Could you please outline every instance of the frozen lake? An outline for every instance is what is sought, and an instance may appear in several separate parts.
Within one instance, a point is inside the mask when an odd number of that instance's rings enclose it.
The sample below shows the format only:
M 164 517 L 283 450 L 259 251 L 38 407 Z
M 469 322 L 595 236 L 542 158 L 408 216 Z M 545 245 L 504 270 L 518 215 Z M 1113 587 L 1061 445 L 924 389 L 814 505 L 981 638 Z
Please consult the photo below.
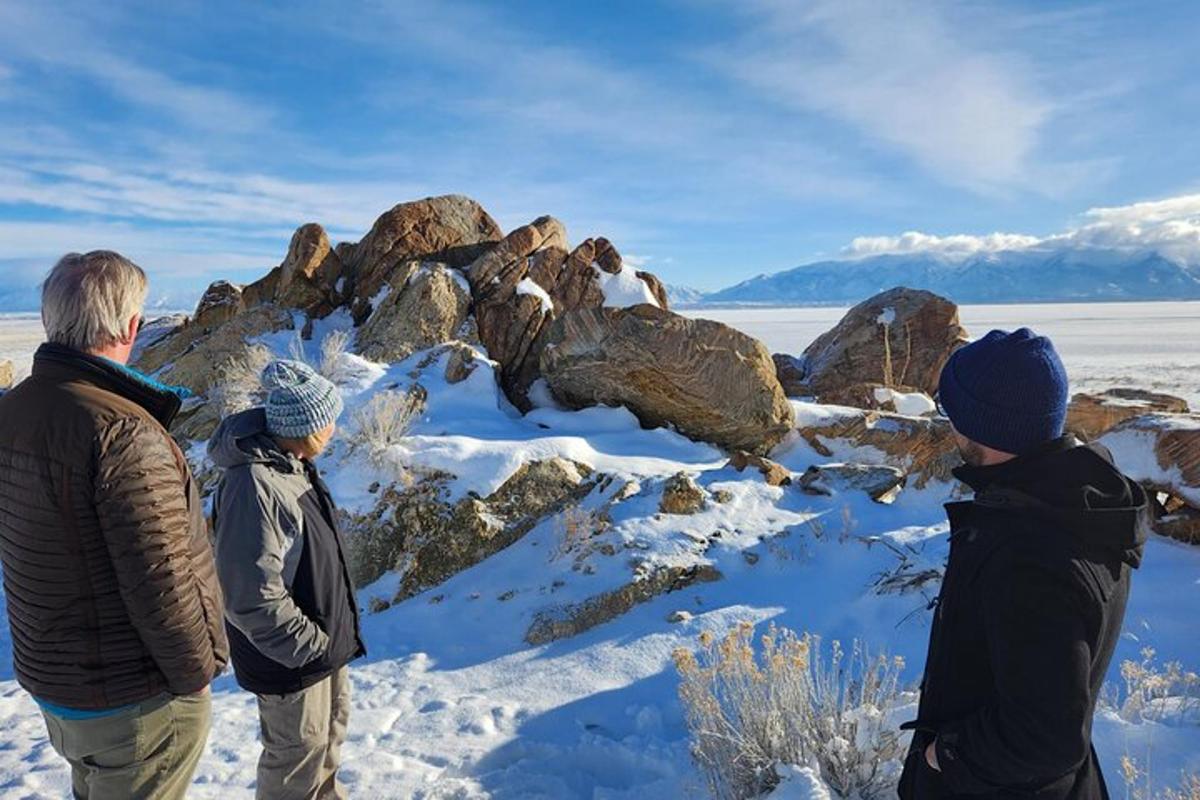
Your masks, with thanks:
M 993 328 L 1013 329 L 1025 325 L 1050 336 L 1060 351 L 1077 390 L 1093 390 L 1119 386 L 1132 386 L 1169 392 L 1186 398 L 1194 408 L 1200 408 L 1200 302 L 1137 303 L 962 306 L 961 317 L 972 336 L 979 336 Z M 836 324 L 845 312 L 845 308 L 758 308 L 754 309 L 692 309 L 681 313 L 720 320 L 762 340 L 771 351 L 798 354 L 816 337 Z M 0 360 L 13 359 L 18 375 L 27 374 L 33 352 L 43 335 L 37 315 L 0 315 Z
M 1186 398 L 1194 409 L 1200 407 L 1200 302 L 1155 302 L 1147 303 L 1100 303 L 961 306 L 959 316 L 972 337 L 978 337 L 995 328 L 1010 330 L 1027 326 L 1052 338 L 1063 359 L 1076 390 L 1090 391 L 1121 385 L 1168 392 Z M 773 352 L 799 354 L 814 339 L 839 321 L 846 308 L 683 309 L 685 315 L 719 320 L 760 339 Z

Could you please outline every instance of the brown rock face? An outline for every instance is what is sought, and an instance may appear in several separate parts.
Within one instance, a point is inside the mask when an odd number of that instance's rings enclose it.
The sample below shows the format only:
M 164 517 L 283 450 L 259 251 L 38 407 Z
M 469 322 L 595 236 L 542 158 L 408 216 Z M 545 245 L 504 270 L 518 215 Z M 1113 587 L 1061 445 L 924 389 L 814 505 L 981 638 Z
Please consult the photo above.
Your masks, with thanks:
M 553 322 L 540 358 L 541 370 L 555 396 L 569 406 L 580 407 L 598 404 L 627 406 L 648 427 L 672 425 L 686 435 L 730 448 L 763 454 L 780 441 L 792 426 L 793 412 L 778 383 L 769 353 L 758 341 L 718 322 L 685 318 L 648 304 L 624 309 L 596 308 L 568 311 Z
M 513 403 L 524 411 L 531 407 L 527 398 L 528 388 L 538 376 L 538 356 L 543 327 L 553 312 L 537 291 L 547 292 L 548 288 L 534 280 L 530 273 L 536 273 L 546 280 L 559 274 L 566 255 L 566 235 L 562 223 L 551 217 L 542 217 L 515 230 L 498 245 L 473 263 L 468 270 L 480 338 L 493 359 L 500 363 L 500 381 Z
M 966 331 L 960 324 L 956 304 L 929 292 L 899 287 L 882 293 L 852 308 L 836 327 L 822 335 L 805 350 L 802 359 L 803 379 L 798 393 L 824 400 L 825 396 L 851 385 L 869 383 L 891 387 L 908 386 L 932 395 L 936 392 L 941 369 L 955 349 L 967 341 Z
M 743 451 L 739 451 L 734 453 L 727 465 L 740 473 L 749 468 L 754 468 L 762 475 L 766 483 L 772 486 L 786 486 L 792 482 L 791 472 L 781 465 L 767 458 Z
M 387 362 L 402 360 L 418 350 L 430 347 L 453 338 L 468 316 L 471 298 L 462 278 L 445 265 L 426 265 L 414 271 L 404 285 L 393 289 L 358 330 L 356 338 L 357 350 L 368 359 Z
M 263 305 L 237 315 L 208 334 L 196 340 L 181 355 L 171 358 L 168 368 L 161 375 L 162 380 L 169 384 L 185 387 L 198 394 L 203 394 L 221 381 L 224 371 L 234 361 L 244 357 L 248 349 L 247 338 L 294 327 L 291 313 L 273 305 Z M 142 359 L 157 358 L 156 348 L 150 348 Z M 163 345 L 175 349 L 177 336 L 164 341 Z
M 219 280 L 210 285 L 200 299 L 192 321 L 195 326 L 210 330 L 224 323 L 243 310 L 242 301 L 242 288 L 227 281 Z
M 688 474 L 681 472 L 673 476 L 665 483 L 660 503 L 660 511 L 667 514 L 686 515 L 695 514 L 703 508 L 706 496 L 704 492 Z
M 1153 413 L 1132 418 L 1120 423 L 1099 440 L 1112 450 L 1119 466 L 1127 475 L 1142 482 L 1156 492 L 1161 492 L 1174 497 L 1195 509 L 1200 509 L 1200 414 L 1175 414 Z
M 1082 393 L 1074 395 L 1069 406 L 1066 429 L 1086 441 L 1094 440 L 1125 420 L 1148 413 L 1189 413 L 1188 404 L 1182 399 L 1169 395 L 1128 388 L 1114 388 L 1096 395 Z
M 949 422 L 942 418 L 927 418 L 911 417 L 877 411 L 858 410 L 846 408 L 839 413 L 801 422 L 797 430 L 813 449 L 825 456 L 833 455 L 829 445 L 839 439 L 859 448 L 872 448 L 880 452 L 882 463 L 901 468 L 913 481 L 913 485 L 920 490 L 931 480 L 953 481 L 952 471 L 961 461 Z
M 369 232 L 350 252 L 348 248 L 341 255 L 349 257 L 346 271 L 352 282 L 352 295 L 356 304 L 367 304 L 384 285 L 398 263 L 411 260 L 440 262 L 456 268 L 465 267 L 502 238 L 502 230 L 477 202 L 462 195 L 448 195 L 399 204 L 379 217 Z

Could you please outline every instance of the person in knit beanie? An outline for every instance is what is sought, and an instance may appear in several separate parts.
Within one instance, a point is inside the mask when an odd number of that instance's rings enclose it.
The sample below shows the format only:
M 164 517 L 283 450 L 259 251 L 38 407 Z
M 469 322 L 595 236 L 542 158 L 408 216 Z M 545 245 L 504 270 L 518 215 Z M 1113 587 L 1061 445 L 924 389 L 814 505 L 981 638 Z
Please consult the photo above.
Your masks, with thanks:
M 917 719 L 902 726 L 914 733 L 898 789 L 901 800 L 949 800 L 959 798 L 1037 797 L 1043 800 L 1103 800 L 1109 796 L 1091 740 L 1091 720 L 1122 626 L 1133 571 L 1140 563 L 1147 530 L 1148 498 L 1139 484 L 1121 473 L 1103 446 L 1082 444 L 1064 432 L 1068 393 L 1067 373 L 1050 340 L 1024 327 L 1014 332 L 994 331 L 954 352 L 941 372 L 937 402 L 948 419 L 965 462 L 953 474 L 974 493 L 973 499 L 949 503 L 949 555 L 934 611 Z
M 211 461 L 223 471 L 213 500 L 216 564 L 226 603 L 226 622 L 237 683 L 257 695 L 263 748 L 258 764 L 256 797 L 346 798 L 348 793 L 338 779 L 341 747 L 347 735 L 350 703 L 348 663 L 366 653 L 334 499 L 314 463 L 333 435 L 344 402 L 337 386 L 300 361 L 276 360 L 261 373 L 266 396 L 264 404 L 223 420 L 207 446 Z
M 1066 418 L 1069 386 L 1065 369 L 1050 339 L 1036 334 L 1027 327 L 1011 333 L 996 330 L 954 352 L 941 372 L 937 399 L 942 411 L 950 420 L 958 436 L 960 448 L 967 463 L 978 465 L 1028 453 L 1062 436 Z

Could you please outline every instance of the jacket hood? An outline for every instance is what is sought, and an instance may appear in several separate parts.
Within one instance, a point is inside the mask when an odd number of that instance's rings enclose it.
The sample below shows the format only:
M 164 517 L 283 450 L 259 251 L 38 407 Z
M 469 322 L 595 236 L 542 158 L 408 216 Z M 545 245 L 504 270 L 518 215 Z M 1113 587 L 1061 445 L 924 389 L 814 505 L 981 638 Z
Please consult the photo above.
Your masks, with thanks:
M 252 464 L 264 464 L 280 471 L 289 473 L 301 471 L 302 467 L 299 460 L 283 452 L 267 432 L 265 409 L 256 407 L 226 417 L 219 425 L 208 442 L 207 455 L 214 465 L 223 469 Z
M 1026 510 L 1052 519 L 1057 528 L 1073 538 L 1082 551 L 1116 556 L 1135 568 L 1140 564 L 1143 546 L 1149 534 L 1149 499 L 1141 485 L 1121 473 L 1114 464 L 1111 453 L 1100 444 L 1081 445 L 1072 435 L 1048 443 L 1044 448 L 1002 464 L 984 467 L 963 466 L 955 470 L 955 476 L 975 490 L 974 504 L 991 508 L 1008 508 Z

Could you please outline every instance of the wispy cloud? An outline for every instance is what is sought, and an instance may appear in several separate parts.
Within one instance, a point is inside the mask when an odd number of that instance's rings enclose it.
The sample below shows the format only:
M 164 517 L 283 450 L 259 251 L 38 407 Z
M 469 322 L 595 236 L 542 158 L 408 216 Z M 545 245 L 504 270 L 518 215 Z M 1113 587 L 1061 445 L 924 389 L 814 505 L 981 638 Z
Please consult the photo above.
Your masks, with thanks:
M 872 142 L 896 149 L 949 183 L 985 189 L 1026 184 L 1041 128 L 1052 108 L 1033 81 L 1028 67 L 1018 55 L 988 46 L 964 27 L 953 24 L 941 4 L 906 0 L 886 4 L 869 0 L 820 0 L 801 4 L 778 0 L 753 0 L 742 6 L 752 26 L 735 47 L 710 51 L 709 60 L 740 81 L 799 111 L 828 115 L 851 126 Z
M 941 236 L 912 231 L 896 236 L 875 236 L 857 237 L 841 252 L 844 257 L 854 258 L 885 254 L 933 254 L 952 259 L 960 259 L 980 254 L 1037 248 L 1056 249 L 1082 249 L 1095 248 L 1155 252 L 1185 264 L 1200 266 L 1200 194 L 1190 194 L 1122 206 L 1092 208 L 1082 215 L 1083 223 L 1062 232 L 1042 237 L 1011 233 L 993 233 L 985 235 L 962 234 Z

